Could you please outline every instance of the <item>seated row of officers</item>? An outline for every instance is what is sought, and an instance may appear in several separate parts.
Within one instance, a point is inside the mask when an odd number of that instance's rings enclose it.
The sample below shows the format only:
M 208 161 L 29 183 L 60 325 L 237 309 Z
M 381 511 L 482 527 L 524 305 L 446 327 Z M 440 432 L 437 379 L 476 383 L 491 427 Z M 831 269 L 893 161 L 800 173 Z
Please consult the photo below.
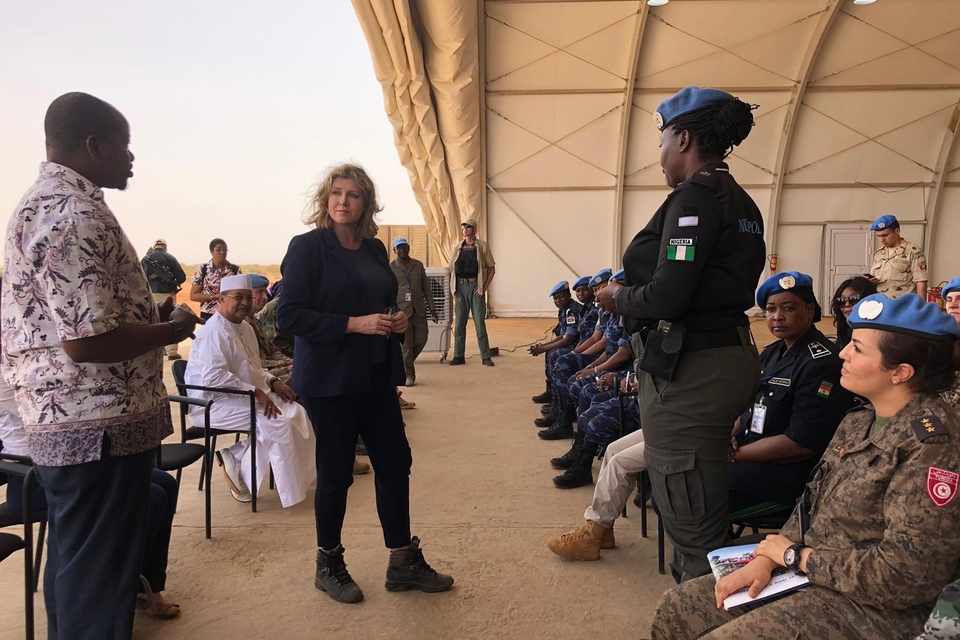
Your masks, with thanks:
M 542 417 L 535 420 L 542 440 L 573 438 L 573 445 L 565 455 L 551 460 L 552 467 L 566 471 L 552 480 L 559 489 L 593 484 L 592 463 L 597 456 L 603 459 L 591 506 L 586 509 L 584 526 L 548 541 L 548 547 L 563 558 L 598 560 L 601 549 L 614 548 L 613 525 L 646 466 L 631 347 L 620 317 L 595 304 L 595 294 L 612 280 L 623 280 L 623 271 L 613 274 L 606 268 L 594 276 L 581 278 L 573 284 L 574 300 L 567 282 L 560 282 L 549 292 L 559 312 L 553 340 L 529 347 L 532 355 L 545 354 L 546 391 L 532 399 L 544 405 Z M 755 399 L 732 425 L 728 460 L 730 518 L 789 516 L 812 470 L 827 447 L 843 417 L 857 400 L 840 385 L 841 367 L 839 347 L 815 326 L 822 314 L 810 275 L 790 271 L 769 278 L 758 288 L 756 302 L 764 311 L 768 330 L 776 340 L 761 352 L 761 383 Z

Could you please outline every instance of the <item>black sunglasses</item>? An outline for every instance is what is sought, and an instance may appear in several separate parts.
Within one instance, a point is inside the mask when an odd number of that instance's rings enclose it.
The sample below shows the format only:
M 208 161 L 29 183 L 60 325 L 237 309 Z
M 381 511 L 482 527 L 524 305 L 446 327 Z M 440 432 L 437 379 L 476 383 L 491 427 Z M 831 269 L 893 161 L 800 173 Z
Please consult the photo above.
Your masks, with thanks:
M 848 303 L 851 305 L 855 305 L 864 297 L 860 294 L 853 294 L 848 297 L 838 296 L 835 300 L 838 305 L 842 307 Z

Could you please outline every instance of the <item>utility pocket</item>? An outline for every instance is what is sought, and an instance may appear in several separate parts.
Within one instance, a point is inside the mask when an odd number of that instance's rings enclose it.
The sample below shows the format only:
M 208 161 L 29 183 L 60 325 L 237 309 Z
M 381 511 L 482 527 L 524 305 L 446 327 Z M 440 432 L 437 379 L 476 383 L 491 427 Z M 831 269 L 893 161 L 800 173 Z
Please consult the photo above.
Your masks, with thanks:
M 661 513 L 679 520 L 699 520 L 705 515 L 704 493 L 701 476 L 696 464 L 696 455 L 694 451 L 678 451 L 659 449 L 646 445 L 645 455 L 648 466 L 651 471 L 650 477 L 653 488 L 653 493 Z

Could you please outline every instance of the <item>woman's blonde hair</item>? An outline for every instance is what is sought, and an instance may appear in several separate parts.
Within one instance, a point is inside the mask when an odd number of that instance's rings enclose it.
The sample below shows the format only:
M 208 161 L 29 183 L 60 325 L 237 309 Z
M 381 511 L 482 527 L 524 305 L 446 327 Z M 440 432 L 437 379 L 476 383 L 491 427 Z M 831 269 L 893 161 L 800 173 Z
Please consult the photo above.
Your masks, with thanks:
M 377 236 L 378 227 L 373 217 L 383 209 L 379 204 L 375 185 L 365 170 L 359 165 L 346 163 L 329 168 L 320 182 L 314 194 L 307 205 L 307 215 L 305 219 L 305 224 L 323 230 L 332 230 L 333 222 L 328 209 L 328 202 L 335 179 L 352 179 L 358 184 L 363 196 L 363 210 L 358 225 L 358 234 L 361 239 L 371 239 Z

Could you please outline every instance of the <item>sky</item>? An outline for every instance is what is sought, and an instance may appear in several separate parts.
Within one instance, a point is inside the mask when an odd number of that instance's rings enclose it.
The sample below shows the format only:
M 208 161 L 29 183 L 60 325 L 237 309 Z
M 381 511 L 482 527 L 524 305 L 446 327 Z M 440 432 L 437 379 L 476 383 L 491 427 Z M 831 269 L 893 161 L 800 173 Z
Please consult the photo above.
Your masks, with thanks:
M 31 0 L 4 0 L 0 6 L 0 201 L 0 214 L 5 222 L 35 178 L 44 155 L 43 116 L 51 100 L 64 93 L 83 90 L 116 106 L 130 121 L 135 174 L 126 191 L 105 191 L 106 200 L 141 256 L 159 237 L 168 240 L 168 250 L 186 265 L 209 259 L 208 241 L 217 236 L 227 240 L 230 261 L 240 264 L 279 264 L 291 237 L 308 229 L 301 223 L 308 195 L 326 168 L 343 161 L 360 162 L 372 176 L 385 208 L 377 220 L 382 224 L 424 224 L 405 169 L 400 164 L 366 42 L 349 0 L 231 0 L 167 0 L 163 2 Z

